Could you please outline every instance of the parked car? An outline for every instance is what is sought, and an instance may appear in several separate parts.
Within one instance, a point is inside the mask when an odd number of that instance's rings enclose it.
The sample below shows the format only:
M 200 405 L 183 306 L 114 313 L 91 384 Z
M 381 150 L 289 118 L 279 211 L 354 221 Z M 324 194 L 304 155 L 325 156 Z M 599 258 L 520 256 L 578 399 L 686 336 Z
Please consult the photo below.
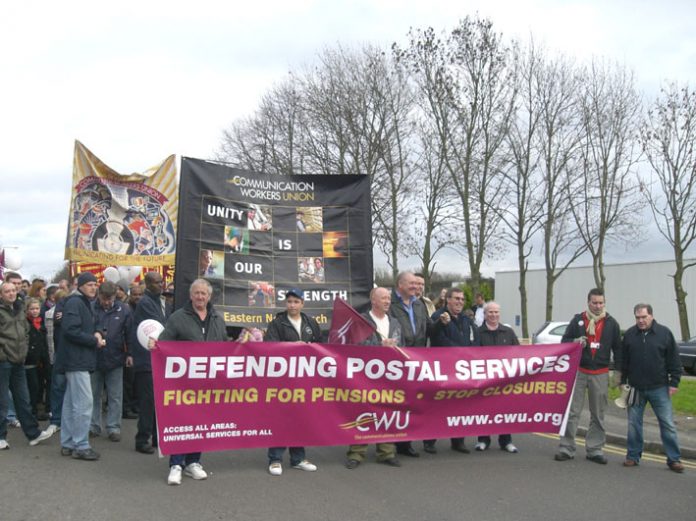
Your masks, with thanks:
M 532 336 L 532 344 L 554 344 L 561 343 L 561 339 L 567 327 L 568 323 L 567 321 L 547 321 L 542 324 Z
M 679 354 L 682 364 L 686 371 L 696 376 L 696 336 L 686 341 L 678 343 Z

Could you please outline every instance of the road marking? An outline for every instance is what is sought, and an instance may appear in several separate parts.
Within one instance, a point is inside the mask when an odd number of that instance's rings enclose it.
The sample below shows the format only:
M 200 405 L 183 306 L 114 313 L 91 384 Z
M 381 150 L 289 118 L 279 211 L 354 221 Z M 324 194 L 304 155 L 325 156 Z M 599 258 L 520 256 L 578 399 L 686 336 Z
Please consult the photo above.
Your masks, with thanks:
M 624 456 L 626 452 L 625 447 L 609 444 L 605 444 L 604 448 L 604 452 Z M 665 456 L 649 453 L 644 453 L 640 461 L 647 461 L 665 464 Z M 685 468 L 696 470 L 696 461 L 693 461 L 685 459 L 680 459 Z M 544 433 L 534 433 L 536 436 L 555 440 L 559 440 L 560 436 L 556 434 Z M 583 438 L 576 439 L 576 444 L 584 447 L 586 445 Z

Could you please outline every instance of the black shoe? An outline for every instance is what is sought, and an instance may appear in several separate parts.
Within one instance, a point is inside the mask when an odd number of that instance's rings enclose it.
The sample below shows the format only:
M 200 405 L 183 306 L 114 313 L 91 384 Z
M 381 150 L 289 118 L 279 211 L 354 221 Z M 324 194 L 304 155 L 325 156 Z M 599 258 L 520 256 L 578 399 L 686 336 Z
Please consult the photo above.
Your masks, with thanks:
M 397 453 L 405 456 L 416 458 L 420 456 L 420 455 L 416 450 L 411 447 L 406 447 L 408 448 L 399 449 L 398 448 Z
M 452 444 L 451 447 L 452 450 L 458 452 L 465 454 L 469 454 L 470 450 L 462 443 L 463 444 Z
M 362 463 L 358 460 L 352 459 L 348 459 L 345 465 L 346 468 L 351 470 L 356 468 Z
M 72 456 L 73 459 L 76 459 L 88 461 L 97 461 L 100 457 L 99 453 L 90 448 L 89 449 L 77 450 L 73 451 Z
M 607 458 L 603 455 L 602 454 L 592 455 L 594 456 L 587 455 L 586 458 L 587 460 L 600 464 L 607 464 L 608 462 Z
M 143 444 L 145 445 L 136 446 L 135 450 L 140 453 L 147 454 L 152 454 L 155 452 L 155 448 L 152 445 L 148 444 Z
M 117 432 L 113 432 L 108 434 L 108 439 L 113 442 L 120 442 L 121 440 L 121 434 Z
M 72 455 L 74 451 L 73 449 L 65 447 L 61 447 L 61 456 L 72 456 Z
M 398 459 L 394 458 L 391 458 L 387 459 L 378 461 L 378 463 L 393 467 L 401 467 L 401 463 Z
M 559 453 L 555 454 L 554 459 L 556 461 L 566 461 L 574 459 L 574 457 L 564 452 L 557 452 Z
M 435 444 L 424 444 L 423 451 L 430 454 L 436 454 L 437 452 L 437 448 L 436 450 Z
M 125 419 L 137 419 L 138 417 L 138 415 L 132 412 L 128 411 L 124 411 L 122 414 L 122 418 Z

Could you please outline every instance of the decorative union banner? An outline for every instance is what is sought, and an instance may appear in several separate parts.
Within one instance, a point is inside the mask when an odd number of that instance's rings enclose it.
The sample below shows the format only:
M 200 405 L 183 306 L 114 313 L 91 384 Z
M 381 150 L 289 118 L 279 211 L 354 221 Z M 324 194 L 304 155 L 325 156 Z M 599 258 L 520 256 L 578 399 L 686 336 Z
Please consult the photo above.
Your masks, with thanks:
M 175 259 L 178 203 L 178 188 L 175 156 L 171 155 L 159 164 L 140 174 L 122 175 L 107 166 L 78 141 L 75 141 L 71 205 L 65 251 L 66 260 L 111 265 L 157 267 L 173 264 Z
M 523 346 L 410 349 L 396 350 L 386 347 L 293 343 L 220 343 L 160 342 L 152 357 L 159 444 L 164 454 L 262 447 L 340 445 L 525 432 L 560 432 L 564 425 L 580 354 L 579 344 Z

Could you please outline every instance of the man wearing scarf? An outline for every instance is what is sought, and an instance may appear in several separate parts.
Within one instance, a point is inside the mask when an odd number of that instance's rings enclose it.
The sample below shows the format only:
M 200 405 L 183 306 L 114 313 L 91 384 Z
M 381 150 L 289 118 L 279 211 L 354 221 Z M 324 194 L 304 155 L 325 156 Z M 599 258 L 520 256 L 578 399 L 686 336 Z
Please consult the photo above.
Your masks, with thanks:
M 576 449 L 575 436 L 587 393 L 589 403 L 590 422 L 585 441 L 586 459 L 599 464 L 607 464 L 607 459 L 602 452 L 605 441 L 604 414 L 608 403 L 609 366 L 613 352 L 616 367 L 620 367 L 621 347 L 620 327 L 616 320 L 606 312 L 603 289 L 595 288 L 589 291 L 587 299 L 587 310 L 574 316 L 569 323 L 561 341 L 565 342 L 577 342 L 581 344 L 582 352 L 573 392 L 570 410 L 565 432 L 561 438 L 558 452 L 555 456 L 555 461 L 566 461 L 574 458 Z

